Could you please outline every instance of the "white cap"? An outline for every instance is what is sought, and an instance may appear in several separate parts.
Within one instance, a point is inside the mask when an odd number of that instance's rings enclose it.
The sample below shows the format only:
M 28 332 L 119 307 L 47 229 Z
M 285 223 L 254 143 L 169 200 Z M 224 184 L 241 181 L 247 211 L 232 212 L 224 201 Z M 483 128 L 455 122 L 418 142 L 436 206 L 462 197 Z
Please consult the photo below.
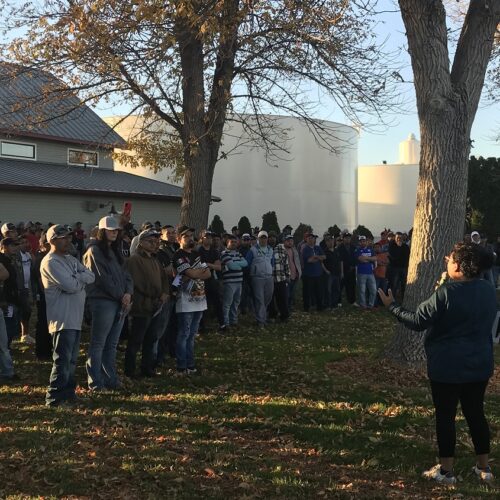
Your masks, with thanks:
M 8 232 L 12 230 L 16 230 L 16 228 L 14 224 L 9 222 L 8 223 L 4 223 L 1 227 L 0 232 L 1 230 L 2 235 L 6 235 L 7 233 Z
M 119 229 L 119 223 L 117 219 L 115 217 L 111 216 L 105 216 L 99 220 L 98 228 L 100 229 L 115 230 Z
M 268 237 L 268 233 L 265 231 L 260 231 L 258 234 L 258 238 L 263 237 L 263 236 Z
M 470 236 L 471 236 L 472 239 L 475 236 L 479 236 L 480 238 L 480 233 L 476 231 L 473 231 Z

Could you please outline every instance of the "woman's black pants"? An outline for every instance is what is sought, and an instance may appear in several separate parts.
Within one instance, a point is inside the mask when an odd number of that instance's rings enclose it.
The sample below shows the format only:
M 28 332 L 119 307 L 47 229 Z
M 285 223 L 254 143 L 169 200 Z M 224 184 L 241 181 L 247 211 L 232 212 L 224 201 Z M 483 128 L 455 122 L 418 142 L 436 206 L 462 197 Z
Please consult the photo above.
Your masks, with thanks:
M 463 414 L 467 422 L 474 447 L 476 455 L 488 454 L 490 450 L 490 436 L 489 427 L 484 414 L 484 396 L 488 381 L 469 383 L 454 384 L 431 381 L 430 382 L 436 417 L 436 430 L 439 452 L 439 456 L 446 458 L 454 456 L 456 440 L 455 420 L 458 402 L 460 402 Z

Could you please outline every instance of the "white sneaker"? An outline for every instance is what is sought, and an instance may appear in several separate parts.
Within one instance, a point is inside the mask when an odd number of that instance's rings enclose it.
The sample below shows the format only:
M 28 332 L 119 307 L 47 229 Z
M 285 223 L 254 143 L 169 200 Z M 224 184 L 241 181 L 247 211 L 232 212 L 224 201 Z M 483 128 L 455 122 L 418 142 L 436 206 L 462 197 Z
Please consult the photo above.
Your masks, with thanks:
M 36 341 L 32 336 L 28 335 L 25 335 L 21 337 L 20 341 L 23 343 L 34 345 L 36 342 Z
M 439 483 L 444 484 L 456 484 L 457 480 L 452 471 L 445 474 L 441 474 L 441 466 L 442 465 L 438 464 L 430 469 L 422 473 L 422 477 L 429 480 L 433 480 Z
M 480 480 L 486 482 L 490 482 L 494 480 L 494 476 L 489 465 L 488 467 L 484 469 L 480 469 L 477 465 L 477 464 L 473 467 L 473 471 Z

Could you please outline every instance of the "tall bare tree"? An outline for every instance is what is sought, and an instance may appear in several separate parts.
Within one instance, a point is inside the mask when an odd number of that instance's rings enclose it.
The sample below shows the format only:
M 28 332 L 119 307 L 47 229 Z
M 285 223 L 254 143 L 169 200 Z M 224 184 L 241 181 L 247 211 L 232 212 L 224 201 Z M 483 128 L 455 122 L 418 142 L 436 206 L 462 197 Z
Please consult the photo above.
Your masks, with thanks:
M 228 120 L 240 121 L 255 145 L 265 148 L 269 155 L 280 155 L 285 147 L 286 131 L 278 129 L 268 114 L 285 113 L 304 120 L 322 147 L 334 149 L 336 130 L 323 121 L 313 119 L 318 107 L 318 92 L 333 101 L 356 126 L 364 122 L 368 112 L 380 116 L 387 110 L 395 111 L 393 63 L 377 45 L 373 31 L 372 0 L 278 0 L 272 1 L 242 0 L 63 0 L 28 1 L 19 6 L 14 0 L 0 0 L 3 22 L 11 33 L 22 33 L 3 46 L 2 57 L 32 68 L 42 68 L 55 74 L 86 101 L 109 99 L 116 104 L 127 103 L 130 109 L 144 116 L 147 129 L 132 145 L 153 168 L 183 167 L 184 193 L 181 210 L 181 222 L 204 228 L 207 222 L 214 170 L 218 160 L 228 153 L 221 148 L 224 126 Z M 157 135 L 158 127 L 169 135 Z
M 496 29 L 500 21 L 500 0 L 471 0 L 467 8 L 451 66 L 449 52 L 449 33 L 447 29 L 445 8 L 442 0 L 398 0 L 406 30 L 413 71 L 421 138 L 421 159 L 407 289 L 403 304 L 411 310 L 429 295 L 443 268 L 443 258 L 455 242 L 463 238 L 467 191 L 468 161 L 471 147 L 470 132 L 479 103 L 493 46 Z M 411 332 L 401 326 L 388 349 L 389 356 L 405 363 L 421 363 L 425 358 L 423 347 L 423 335 Z

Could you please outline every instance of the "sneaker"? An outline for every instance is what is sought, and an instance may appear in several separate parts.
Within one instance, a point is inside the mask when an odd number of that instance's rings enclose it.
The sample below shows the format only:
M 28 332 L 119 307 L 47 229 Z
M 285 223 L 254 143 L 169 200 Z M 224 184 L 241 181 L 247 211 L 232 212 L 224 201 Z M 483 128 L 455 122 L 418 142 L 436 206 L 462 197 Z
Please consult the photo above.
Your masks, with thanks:
M 29 335 L 25 335 L 21 337 L 20 341 L 23 343 L 29 344 L 32 345 L 36 344 L 36 340 L 31 336 Z
M 342 303 L 338 303 L 337 306 L 337 308 L 342 308 Z
M 191 367 L 193 368 L 187 368 L 187 370 L 186 370 L 188 375 L 195 374 L 198 372 L 197 368 L 195 367 Z
M 428 470 L 423 472 L 422 477 L 429 480 L 433 480 L 441 484 L 456 484 L 457 480 L 452 471 L 450 471 L 445 474 L 442 473 L 440 463 Z
M 176 369 L 173 376 L 176 377 L 183 377 L 187 375 L 188 374 L 188 370 L 186 369 Z
M 494 480 L 494 476 L 489 465 L 485 468 L 478 468 L 477 464 L 473 467 L 473 471 L 480 480 L 484 482 L 490 482 Z
M 355 302 L 352 304 L 354 307 L 361 307 L 359 303 Z

